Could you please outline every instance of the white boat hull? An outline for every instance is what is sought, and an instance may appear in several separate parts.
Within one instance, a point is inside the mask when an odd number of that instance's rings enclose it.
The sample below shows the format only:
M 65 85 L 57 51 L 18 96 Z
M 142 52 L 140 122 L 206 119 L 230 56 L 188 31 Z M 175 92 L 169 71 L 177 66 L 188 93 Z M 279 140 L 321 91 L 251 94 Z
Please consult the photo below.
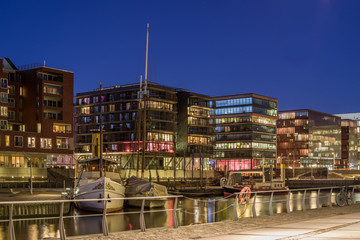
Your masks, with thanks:
M 79 190 L 75 197 L 76 200 L 89 199 L 113 198 L 125 198 L 125 187 L 121 184 L 113 181 L 109 178 L 103 177 L 95 181 L 87 183 L 84 183 L 79 186 Z M 103 212 L 105 207 L 105 201 L 86 201 L 82 202 L 76 202 L 76 205 L 81 209 L 98 212 Z M 111 212 L 118 211 L 123 209 L 124 200 L 108 200 L 106 204 L 106 212 Z

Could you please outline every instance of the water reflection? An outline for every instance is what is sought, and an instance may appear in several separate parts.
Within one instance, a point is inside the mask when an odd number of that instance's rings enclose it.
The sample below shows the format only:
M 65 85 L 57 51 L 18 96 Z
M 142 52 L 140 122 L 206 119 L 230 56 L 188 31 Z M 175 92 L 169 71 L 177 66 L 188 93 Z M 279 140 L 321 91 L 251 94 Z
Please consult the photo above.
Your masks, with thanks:
M 179 200 L 177 215 L 179 225 L 189 225 L 214 222 L 234 218 L 233 211 L 234 198 L 226 198 L 218 197 L 193 199 L 185 198 Z M 15 231 L 17 239 L 27 239 L 32 240 L 44 238 L 59 238 L 59 231 L 58 227 L 59 221 L 55 220 L 24 221 L 18 221 L 14 222 Z M 92 213 L 76 209 L 72 209 L 72 217 L 64 220 L 65 230 L 67 236 L 78 236 L 92 234 L 102 233 L 102 217 L 98 216 L 84 217 Z M 109 215 L 107 218 L 110 232 L 116 232 L 140 229 L 139 219 L 140 217 L 139 213 L 130 213 L 140 211 L 140 208 L 127 208 L 122 212 L 118 212 L 125 214 Z M 147 212 L 144 214 L 145 222 L 147 228 L 162 227 L 173 227 L 173 211 L 164 211 L 173 208 L 174 204 L 174 200 L 168 200 L 164 208 L 159 208 L 157 212 Z M 255 211 L 257 216 L 269 215 L 269 205 L 270 195 L 258 195 L 256 199 Z M 288 194 L 282 195 L 274 195 L 272 207 L 274 213 L 279 213 L 286 212 L 286 201 Z M 290 210 L 295 211 L 302 210 L 302 206 L 303 192 L 292 192 L 290 195 Z M 237 207 L 237 214 L 240 218 L 253 216 L 253 197 L 248 205 L 241 205 Z M 306 198 L 305 205 L 307 209 L 312 208 L 316 208 L 317 196 L 317 191 L 311 191 L 306 193 Z M 8 223 L 0 223 L 0 239 L 8 239 Z M 320 192 L 320 206 L 328 203 L 329 192 Z M 360 193 L 355 194 L 355 201 L 360 201 Z M 335 199 L 335 193 L 332 194 L 333 203 Z

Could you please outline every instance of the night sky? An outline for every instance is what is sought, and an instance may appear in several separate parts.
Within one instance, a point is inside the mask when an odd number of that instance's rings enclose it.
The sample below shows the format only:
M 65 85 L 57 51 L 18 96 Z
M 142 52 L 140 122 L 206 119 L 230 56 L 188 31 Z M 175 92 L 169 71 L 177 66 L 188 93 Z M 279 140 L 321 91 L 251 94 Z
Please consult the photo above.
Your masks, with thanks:
M 0 56 L 10 58 L 17 65 L 47 61 L 47 66 L 75 72 L 74 85 L 74 93 L 94 90 L 102 82 L 104 87 L 138 82 L 140 74 L 144 72 L 146 24 L 150 24 L 150 80 L 157 83 L 215 96 L 251 92 L 277 98 L 280 110 L 308 108 L 329 113 L 359 112 L 360 38 L 360 0 L 309 0 L 223 1 L 201 0 L 105 1 L 8 1 L 2 0 L 0 6 L 1 19 Z

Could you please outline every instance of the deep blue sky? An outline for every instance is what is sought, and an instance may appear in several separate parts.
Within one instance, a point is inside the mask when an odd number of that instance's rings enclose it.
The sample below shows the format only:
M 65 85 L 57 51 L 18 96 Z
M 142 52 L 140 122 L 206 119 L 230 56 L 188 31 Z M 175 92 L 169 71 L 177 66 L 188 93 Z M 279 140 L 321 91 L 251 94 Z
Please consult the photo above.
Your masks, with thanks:
M 138 82 L 140 73 L 144 73 L 146 23 L 150 23 L 151 48 L 150 80 L 162 84 L 178 87 L 213 96 L 252 92 L 278 98 L 280 110 L 307 108 L 330 113 L 359 112 L 360 40 L 360 1 L 356 0 L 311 0 L 221 1 L 204 0 L 108 1 L 50 1 L 1 1 L 0 10 L 1 17 L 0 56 L 11 58 L 16 65 L 47 61 L 47 66 L 73 71 L 75 75 L 74 84 L 74 93 L 88 91 L 98 87 L 100 81 L 106 86 Z

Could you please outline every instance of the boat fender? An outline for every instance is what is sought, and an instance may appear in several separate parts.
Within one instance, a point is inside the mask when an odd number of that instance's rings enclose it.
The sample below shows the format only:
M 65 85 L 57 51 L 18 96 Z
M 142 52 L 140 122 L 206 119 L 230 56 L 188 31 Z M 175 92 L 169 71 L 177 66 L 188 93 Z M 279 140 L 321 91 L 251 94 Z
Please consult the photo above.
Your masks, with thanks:
M 245 186 L 245 188 L 244 186 L 240 192 L 238 199 L 238 202 L 241 204 L 246 204 L 248 200 L 249 201 L 251 194 L 250 195 L 251 189 L 249 187 Z
M 101 193 L 100 195 L 99 193 L 99 199 L 103 198 L 102 197 Z M 103 202 L 99 200 L 98 203 Z
M 110 199 L 110 196 L 109 193 L 107 198 Z M 111 200 L 108 200 L 108 202 L 111 202 Z

